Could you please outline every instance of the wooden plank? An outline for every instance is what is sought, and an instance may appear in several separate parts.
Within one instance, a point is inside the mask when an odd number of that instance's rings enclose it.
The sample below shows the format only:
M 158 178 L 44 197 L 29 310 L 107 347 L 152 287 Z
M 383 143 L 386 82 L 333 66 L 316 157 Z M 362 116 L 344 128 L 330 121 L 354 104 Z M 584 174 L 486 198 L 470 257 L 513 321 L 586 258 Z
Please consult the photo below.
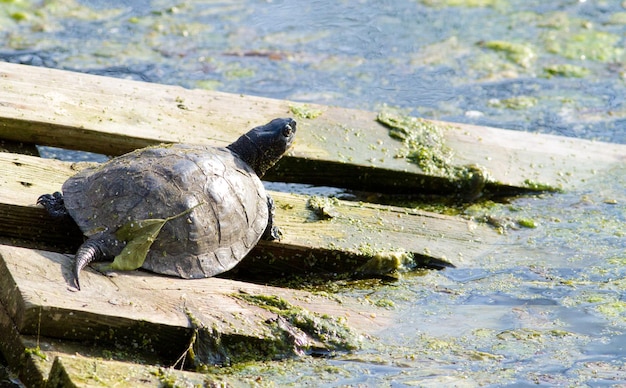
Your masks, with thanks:
M 112 386 L 121 388 L 126 387 L 130 388 L 141 387 L 193 387 L 216 386 L 231 386 L 231 384 L 245 384 L 241 381 L 228 381 L 235 379 L 222 378 L 216 379 L 206 374 L 190 372 L 156 366 L 149 366 L 118 361 L 106 360 L 90 357 L 83 357 L 79 355 L 65 355 L 56 357 L 47 381 L 47 387 L 93 387 Z
M 258 285 L 217 278 L 194 280 L 174 279 L 134 270 L 114 278 L 108 278 L 89 269 L 82 273 L 83 292 L 68 291 L 67 280 L 71 269 L 70 256 L 51 252 L 0 245 L 0 299 L 18 333 L 83 341 L 114 342 L 115 346 L 135 347 L 140 342 L 149 344 L 154 357 L 172 359 L 180 355 L 188 345 L 191 331 L 185 308 L 191 308 L 205 326 L 213 329 L 233 348 L 251 343 L 260 348 L 273 348 L 264 344 L 277 341 L 268 323 L 277 318 L 276 314 L 246 301 L 242 296 L 279 297 L 296 307 L 315 314 L 343 319 L 349 327 L 359 333 L 371 335 L 387 327 L 391 318 L 389 311 L 352 300 L 337 301 L 305 292 Z M 308 206 L 305 198 L 282 193 L 274 193 L 278 207 L 277 221 L 284 227 L 285 239 L 279 243 L 268 243 L 253 253 L 249 267 L 257 270 L 285 258 L 283 266 L 273 270 L 293 272 L 294 262 L 291 257 L 301 257 L 301 267 L 312 269 L 320 267 L 333 271 L 361 266 L 374 256 L 359 254 L 366 240 L 368 249 L 397 247 L 390 242 L 392 238 L 411 243 L 420 239 L 440 244 L 453 224 L 458 226 L 458 248 L 450 255 L 462 252 L 471 259 L 473 246 L 476 253 L 492 248 L 492 243 L 497 236 L 491 229 L 454 218 L 390 207 L 339 201 L 324 210 L 333 217 L 322 221 Z M 57 190 L 68 176 L 83 168 L 85 164 L 74 164 L 22 155 L 3 153 L 0 157 L 0 224 L 1 234 L 18 238 L 35 238 L 52 242 L 56 239 L 76 238 L 79 233 L 66 231 L 53 223 L 42 209 L 34 204 L 39 194 Z M 344 261 L 351 253 L 362 261 Z M 484 231 L 484 245 L 478 241 Z M 441 254 L 423 255 L 428 258 Z M 416 244 L 414 249 L 425 249 Z
M 17 331 L 22 335 L 38 335 L 69 340 L 95 341 L 99 344 L 131 349 L 141 347 L 148 354 L 165 360 L 176 360 L 188 348 L 192 332 L 188 310 L 218 338 L 223 352 L 232 352 L 236 349 L 251 349 L 250 354 L 236 354 L 240 361 L 256 357 L 275 357 L 270 353 L 277 340 L 273 323 L 278 314 L 248 301 L 250 297 L 277 298 L 320 319 L 342 320 L 356 336 L 364 334 L 373 335 L 390 324 L 390 311 L 353 300 L 337 300 L 301 291 L 259 285 L 217 278 L 186 280 L 155 275 L 144 271 L 132 271 L 112 279 L 90 270 L 84 271 L 81 281 L 84 286 L 82 292 L 74 292 L 67 287 L 66 280 L 72 268 L 68 255 L 0 245 L 0 299 Z
M 37 345 L 37 341 L 35 337 L 21 336 L 11 317 L 0 302 L 0 329 L 2 333 L 0 343 L 0 352 L 7 361 L 9 367 L 27 387 L 43 387 L 52 364 L 52 360 L 33 353 L 28 351 L 28 349 L 35 349 Z
M 382 262 L 381 272 L 392 271 L 393 267 L 385 268 L 386 259 L 393 265 L 396 252 L 406 252 L 414 255 L 417 264 L 431 264 L 437 267 L 448 263 L 457 264 L 465 260 L 470 261 L 490 250 L 499 238 L 496 232 L 490 227 L 460 218 L 395 207 L 345 201 L 328 200 L 331 208 L 325 210 L 333 215 L 331 219 L 322 219 L 309 207 L 309 197 L 271 191 L 277 206 L 276 222 L 282 229 L 284 235 L 280 242 L 264 242 L 239 266 L 240 270 L 252 269 L 251 273 L 274 274 L 313 271 L 354 272 L 369 262 Z M 0 153 L 0 235 L 13 238 L 46 241 L 53 245 L 80 241 L 80 233 L 75 229 L 52 220 L 43 209 L 35 204 L 39 195 L 59 190 L 64 181 L 85 165 L 75 164 L 16 154 Z
M 0 62 L 0 138 L 23 142 L 77 149 L 115 155 L 158 142 L 183 142 L 225 145 L 253 126 L 262 124 L 275 117 L 291 115 L 290 106 L 293 102 L 199 90 L 189 90 L 174 86 L 152 84 Z M 388 129 L 376 122 L 376 113 L 310 104 L 309 109 L 323 112 L 317 118 L 298 118 L 299 130 L 295 148 L 267 175 L 267 179 L 362 189 L 384 192 L 405 192 L 416 193 L 430 191 L 449 192 L 455 189 L 457 183 L 425 172 L 404 158 L 394 158 L 401 144 L 388 135 Z M 445 124 L 444 137 L 446 145 L 453 151 L 452 166 L 478 165 L 488 172 L 493 190 L 504 187 L 532 188 L 534 182 L 567 189 L 590 177 L 593 173 L 625 160 L 626 146 L 460 124 Z
M 106 344 L 94 345 L 82 342 L 75 342 L 34 335 L 30 336 L 20 334 L 5 309 L 0 304 L 0 329 L 2 333 L 2 341 L 0 341 L 0 353 L 4 355 L 10 368 L 25 386 L 32 387 L 105 386 L 128 387 L 154 387 L 167 382 L 174 383 L 168 386 L 200 386 L 203 382 L 212 380 L 211 375 L 179 370 L 167 366 L 167 360 L 157 359 L 143 352 L 141 347 L 133 349 L 106 348 Z M 232 383 L 241 383 L 234 379 L 224 379 Z M 112 355 L 117 360 L 111 360 Z

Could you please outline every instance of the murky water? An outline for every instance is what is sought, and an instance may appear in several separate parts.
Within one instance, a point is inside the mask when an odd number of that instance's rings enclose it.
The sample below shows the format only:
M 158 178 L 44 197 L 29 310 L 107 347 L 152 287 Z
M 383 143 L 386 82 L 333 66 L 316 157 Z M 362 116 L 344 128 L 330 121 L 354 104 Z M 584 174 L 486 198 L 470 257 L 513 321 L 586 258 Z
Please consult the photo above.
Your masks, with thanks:
M 398 106 L 423 117 L 626 143 L 626 3 L 618 0 L 469 0 L 253 1 L 128 1 L 64 0 L 54 1 L 2 1 L 0 12 L 0 56 L 2 60 L 154 82 L 374 110 L 385 104 Z M 626 384 L 626 226 L 625 169 L 598 174 L 597 180 L 577 192 L 517 200 L 512 207 L 539 222 L 536 229 L 508 232 L 508 242 L 477 263 L 465 263 L 457 269 L 407 276 L 392 284 L 381 284 L 362 290 L 355 286 L 340 292 L 343 297 L 368 295 L 366 300 L 385 300 L 398 316 L 397 326 L 381 334 L 376 344 L 362 352 L 330 360 L 303 360 L 289 362 L 276 367 L 242 369 L 237 373 L 288 383 L 320 383 L 330 385 L 545 385 L 599 385 Z M 85 157 L 64 153 L 65 159 Z
M 471 1 L 432 0 L 424 1 L 312 1 L 305 3 L 292 0 L 260 1 L 112 1 L 108 2 L 67 0 L 44 4 L 36 13 L 31 5 L 41 3 L 34 1 L 4 2 L 5 12 L 0 11 L 2 46 L 0 56 L 4 60 L 170 84 L 376 110 L 382 104 L 397 105 L 425 117 L 626 143 L 625 33 L 626 11 L 620 1 L 560 1 L 493 0 Z M 480 7 L 448 6 L 444 4 L 487 4 Z

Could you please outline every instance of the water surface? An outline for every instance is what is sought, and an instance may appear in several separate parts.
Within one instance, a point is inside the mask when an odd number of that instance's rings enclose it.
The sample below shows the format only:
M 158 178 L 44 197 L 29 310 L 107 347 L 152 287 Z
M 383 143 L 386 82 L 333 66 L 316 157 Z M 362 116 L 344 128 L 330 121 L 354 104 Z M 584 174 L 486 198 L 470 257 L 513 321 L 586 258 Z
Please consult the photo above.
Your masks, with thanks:
M 626 143 L 626 3 L 618 1 L 530 0 L 318 1 L 122 1 L 51 1 L 3 1 L 0 13 L 0 60 L 146 81 L 373 110 L 387 103 L 423 117 Z M 477 262 L 467 262 L 455 269 L 408 274 L 395 282 L 337 283 L 337 297 L 384 305 L 397 315 L 397 322 L 362 351 L 326 360 L 309 359 L 238 368 L 239 377 L 295 384 L 411 386 L 451 384 L 462 386 L 517 385 L 570 386 L 626 384 L 626 226 L 625 169 L 600 172 L 595 180 L 575 192 L 517 199 L 510 205 L 498 205 L 491 212 L 535 219 L 537 228 L 507 231 L 506 242 Z M 61 157 L 72 159 L 85 156 L 61 153 Z

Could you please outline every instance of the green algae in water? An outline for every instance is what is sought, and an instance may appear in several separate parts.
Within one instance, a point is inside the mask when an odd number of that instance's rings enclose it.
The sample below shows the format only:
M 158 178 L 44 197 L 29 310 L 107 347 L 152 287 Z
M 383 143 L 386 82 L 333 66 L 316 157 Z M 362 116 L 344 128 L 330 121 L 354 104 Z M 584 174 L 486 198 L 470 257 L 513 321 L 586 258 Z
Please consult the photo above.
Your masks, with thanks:
M 608 24 L 622 25 L 626 25 L 626 12 L 618 12 L 611 14 L 611 15 L 609 19 Z
M 584 30 L 573 34 L 569 31 L 550 31 L 544 34 L 543 38 L 546 50 L 551 53 L 559 55 L 569 59 L 584 59 L 602 62 L 620 61 L 624 59 L 625 48 L 615 46 L 620 42 L 621 37 L 615 34 L 600 31 L 590 30 Z
M 517 110 L 521 110 L 531 108 L 537 105 L 538 101 L 537 98 L 529 96 L 519 96 L 513 97 L 507 99 L 490 101 L 490 105 L 496 107 L 500 107 Z
M 533 219 L 529 218 L 521 218 L 517 220 L 518 225 L 522 227 L 529 228 L 535 229 L 538 225 L 537 222 Z
M 5 1 L 0 1 L 2 5 L 0 8 L 0 32 L 6 29 L 12 24 L 29 21 L 34 21 L 38 18 L 35 13 L 35 9 L 30 4 L 19 1 Z
M 554 65 L 550 65 L 543 68 L 544 72 L 548 77 L 557 76 L 561 77 L 578 78 L 582 78 L 586 76 L 590 73 L 589 69 L 584 67 L 570 64 L 558 64 Z
M 228 65 L 228 66 L 223 73 L 226 79 L 230 79 L 231 80 L 236 79 L 249 78 L 254 76 L 256 72 L 254 69 L 242 67 L 243 66 L 237 63 L 233 63 Z
M 596 308 L 598 312 L 608 317 L 613 318 L 621 318 L 622 321 L 626 322 L 626 301 L 614 301 L 612 302 L 606 303 L 598 305 Z
M 395 303 L 393 300 L 386 298 L 381 298 L 374 302 L 374 304 L 375 306 L 384 308 L 391 309 L 395 308 Z
M 422 3 L 427 6 L 434 7 L 466 7 L 470 8 L 483 7 L 495 7 L 504 5 L 502 0 L 422 0 Z
M 26 13 L 22 12 L 15 12 L 11 14 L 11 18 L 16 21 L 23 21 L 28 19 L 28 15 Z
M 530 44 L 517 43 L 499 40 L 495 41 L 490 41 L 480 44 L 484 47 L 495 51 L 504 53 L 509 60 L 524 68 L 530 68 L 537 58 L 536 50 Z
M 210 90 L 217 90 L 221 87 L 223 86 L 221 81 L 208 79 L 206 80 L 200 80 L 195 82 L 196 87 L 201 89 Z

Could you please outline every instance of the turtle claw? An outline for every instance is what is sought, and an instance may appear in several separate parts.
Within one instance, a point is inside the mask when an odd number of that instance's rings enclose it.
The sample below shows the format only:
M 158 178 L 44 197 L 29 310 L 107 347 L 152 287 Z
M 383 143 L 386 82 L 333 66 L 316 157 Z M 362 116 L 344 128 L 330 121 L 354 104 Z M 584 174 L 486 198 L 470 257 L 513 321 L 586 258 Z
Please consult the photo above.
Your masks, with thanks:
M 68 215 L 67 209 L 65 208 L 63 196 L 60 192 L 57 191 L 52 194 L 46 194 L 42 195 L 38 198 L 36 203 L 43 206 L 52 217 L 57 218 L 63 217 Z
M 80 285 L 79 278 L 77 274 L 73 274 L 73 276 L 71 280 L 70 281 L 71 285 L 74 289 L 75 291 L 79 291 L 81 290 Z
M 279 227 L 278 227 L 274 225 L 267 229 L 265 235 L 264 233 L 263 239 L 269 241 L 280 241 L 283 235 L 283 234 Z
M 275 205 L 272 197 L 268 195 L 267 197 L 268 213 L 268 223 L 266 228 L 261 238 L 264 240 L 271 241 L 280 240 L 283 235 L 279 227 L 274 224 L 275 210 Z

